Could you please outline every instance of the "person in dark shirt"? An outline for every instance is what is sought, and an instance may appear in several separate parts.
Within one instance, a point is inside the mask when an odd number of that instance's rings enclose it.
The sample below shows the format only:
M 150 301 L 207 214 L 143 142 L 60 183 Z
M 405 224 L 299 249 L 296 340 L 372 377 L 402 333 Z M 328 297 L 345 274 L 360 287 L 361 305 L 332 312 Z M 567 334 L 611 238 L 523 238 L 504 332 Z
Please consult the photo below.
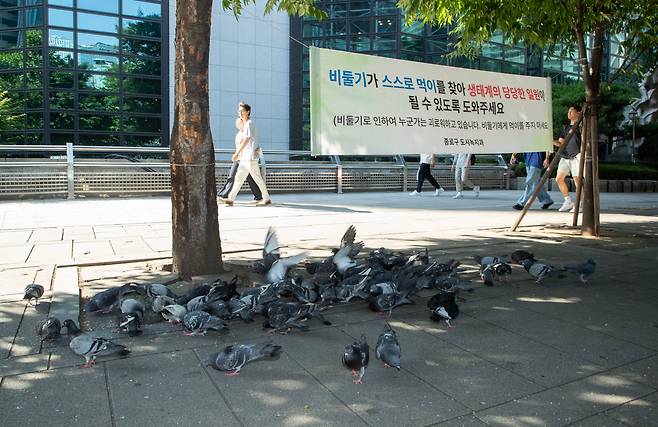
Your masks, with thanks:
M 526 203 L 534 192 L 541 179 L 543 169 L 548 166 L 548 153 L 542 152 L 532 152 L 523 154 L 527 173 L 525 184 L 525 190 L 513 207 L 516 210 L 522 210 Z M 538 196 L 542 209 L 547 209 L 554 203 L 551 197 L 548 193 L 544 184 Z M 516 164 L 516 155 L 517 154 L 513 153 L 511 163 Z
M 577 188 L 580 181 L 580 155 L 581 133 L 578 127 L 561 155 L 557 170 L 556 181 L 564 198 L 564 203 L 558 210 L 561 212 L 574 211 L 574 204 L 569 194 L 569 188 L 565 178 L 571 173 Z M 570 106 L 567 114 L 569 122 L 564 128 L 558 140 L 554 142 L 554 146 L 560 147 L 564 143 L 567 134 L 578 121 L 582 110 L 580 106 L 575 104 Z

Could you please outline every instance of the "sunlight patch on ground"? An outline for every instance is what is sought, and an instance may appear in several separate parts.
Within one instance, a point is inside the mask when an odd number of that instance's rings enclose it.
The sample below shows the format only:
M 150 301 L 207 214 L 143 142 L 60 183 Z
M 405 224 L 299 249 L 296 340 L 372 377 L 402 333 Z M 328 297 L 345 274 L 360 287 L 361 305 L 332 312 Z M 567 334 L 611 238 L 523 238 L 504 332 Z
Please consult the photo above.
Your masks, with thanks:
M 599 404 L 614 405 L 619 405 L 629 401 L 634 397 L 621 395 L 602 393 L 585 392 L 579 394 L 578 398 L 585 401 Z
M 517 297 L 516 300 L 523 302 L 546 303 L 552 303 L 573 304 L 582 302 L 582 299 L 577 297 L 566 298 L 550 297 Z
M 300 381 L 294 380 L 277 380 L 275 381 L 271 381 L 273 386 L 280 389 L 285 390 L 293 391 L 294 390 L 301 390 L 306 387 L 304 383 Z

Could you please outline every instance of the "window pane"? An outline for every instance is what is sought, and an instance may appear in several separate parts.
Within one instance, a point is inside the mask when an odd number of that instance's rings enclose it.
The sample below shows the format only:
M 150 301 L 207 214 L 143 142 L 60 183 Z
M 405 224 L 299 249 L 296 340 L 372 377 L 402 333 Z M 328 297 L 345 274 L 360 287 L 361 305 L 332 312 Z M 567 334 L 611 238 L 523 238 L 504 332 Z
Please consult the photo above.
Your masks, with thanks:
M 51 5 L 56 5 L 68 7 L 73 7 L 73 0 L 48 0 L 48 4 Z
M 124 130 L 130 132 L 161 132 L 161 118 L 139 117 L 127 117 L 124 122 Z
M 28 133 L 26 139 L 26 143 L 29 145 L 39 145 L 43 143 L 43 137 L 44 137 L 43 133 Z
M 20 73 L 6 73 L 0 74 L 0 86 L 3 90 L 12 89 L 23 89 L 23 82 L 24 76 L 22 72 Z
M 129 97 L 125 97 L 123 107 L 125 112 L 130 112 L 153 113 L 161 113 L 161 99 L 147 98 Z
M 43 108 L 43 92 L 28 92 L 27 96 L 26 97 L 27 105 L 26 105 L 28 109 L 36 109 Z
M 86 94 L 85 94 L 79 94 L 79 106 L 80 110 L 103 111 L 119 111 L 119 97 L 115 95 Z
M 50 144 L 57 145 L 64 145 L 67 143 L 74 143 L 74 135 L 70 133 L 65 133 L 67 134 L 51 134 L 50 137 Z
M 135 93 L 154 94 L 160 94 L 161 90 L 161 81 L 157 80 L 138 78 L 125 78 L 123 83 L 125 92 Z
M 79 119 L 79 125 L 80 129 L 90 130 L 111 131 L 119 131 L 119 126 L 120 120 L 118 116 L 106 115 L 94 115 L 80 114 Z
M 117 33 L 119 26 L 119 19 L 116 17 L 106 16 L 77 12 L 78 22 L 78 29 L 85 30 L 99 31 L 104 32 Z
M 370 23 L 371 23 L 370 19 L 360 19 L 358 20 L 352 20 L 351 23 L 351 34 L 358 34 L 369 33 L 371 32 L 370 27 Z
M 370 13 L 370 5 L 368 1 L 351 1 L 350 4 L 350 16 L 368 16 Z
M 19 8 L 19 10 L 15 10 L 5 11 L 0 15 L 0 30 L 12 29 L 22 26 L 22 12 Z
M 49 62 L 51 67 L 58 68 L 74 68 L 74 56 L 72 51 L 49 50 Z
M 51 109 L 74 109 L 74 96 L 72 92 L 50 92 L 50 100 L 49 105 Z
M 80 9 L 86 9 L 95 11 L 99 12 L 118 13 L 118 4 L 117 0 L 104 0 L 100 1 L 96 0 L 77 0 L 77 7 Z
M 5 69 L 19 69 L 23 68 L 23 51 L 15 51 L 13 52 L 0 52 L 0 70 Z
M 43 67 L 43 54 L 41 50 L 28 50 L 26 53 L 26 68 L 39 68 Z
M 60 9 L 49 8 L 48 15 L 49 25 L 62 27 L 73 28 L 73 13 L 74 12 Z
M 400 38 L 401 42 L 401 50 L 407 50 L 415 52 L 424 52 L 424 43 L 422 38 L 410 36 L 403 33 Z
M 50 72 L 49 83 L 50 87 L 57 88 L 73 88 L 73 73 L 67 72 Z
M 125 37 L 122 41 L 123 51 L 125 54 L 129 54 L 141 56 L 146 56 L 161 57 L 161 42 L 143 40 L 131 39 L 125 39 Z
M 74 115 L 69 113 L 50 113 L 50 129 L 74 129 Z
M 27 27 L 35 27 L 43 25 L 43 15 L 42 8 L 28 8 L 30 9 L 25 9 L 25 13 L 24 24 Z
M 118 92 L 119 84 L 119 78 L 115 76 L 110 76 L 97 74 L 81 73 L 79 76 L 79 89 L 97 90 L 101 91 Z
M 21 0 L 0 0 L 0 7 L 16 7 L 21 6 Z
M 26 31 L 26 47 L 38 47 L 42 46 L 43 42 L 43 34 L 42 30 L 32 29 Z
M 127 136 L 123 139 L 125 140 L 125 145 L 130 146 L 160 146 L 162 142 L 162 138 L 155 136 Z
M 0 49 L 6 49 L 19 48 L 23 47 L 25 43 L 23 31 L 11 31 L 9 32 L 4 32 L 0 33 Z
M 118 52 L 119 42 L 118 37 L 104 36 L 96 34 L 91 34 L 80 32 L 78 34 L 78 49 L 89 50 L 100 52 L 104 52 L 113 53 Z
M 0 131 L 9 130 L 23 130 L 25 126 L 25 117 L 21 115 L 13 114 L 2 114 L 2 118 L 0 118 L 0 123 L 4 123 L 3 127 Z M 0 133 L 0 135 L 4 144 L 10 144 L 15 143 L 10 141 L 15 140 L 8 135 Z M 22 140 L 22 135 L 20 139 Z
M 130 57 L 124 57 L 124 73 L 140 74 L 155 75 L 160 75 L 161 68 L 159 60 L 148 60 L 140 58 Z
M 160 38 L 161 34 L 161 26 L 159 22 L 155 22 L 139 20 L 135 19 L 123 19 L 123 33 L 128 35 L 132 35 L 152 37 Z
M 118 66 L 119 60 L 118 56 L 102 55 L 96 54 L 78 53 L 78 68 L 94 71 L 99 71 L 118 72 Z
M 381 17 L 376 19 L 375 24 L 375 33 L 388 33 L 395 32 L 396 26 L 396 17 Z
M 25 109 L 25 95 L 21 92 L 8 92 L 6 96 L 7 102 L 5 105 L 6 111 L 17 111 Z
M 382 36 L 378 36 L 373 39 L 373 50 L 394 50 L 396 47 L 396 39 L 395 35 L 386 35 Z
M 74 47 L 73 37 L 73 32 L 69 31 L 54 29 L 50 28 L 49 30 L 49 41 L 48 39 L 49 46 L 56 47 L 71 49 L 75 48 Z
M 26 116 L 27 128 L 30 129 L 43 129 L 44 125 L 44 122 L 43 113 L 27 113 Z
M 118 136 L 109 134 L 93 135 L 95 134 L 79 134 L 79 145 L 99 146 L 103 145 L 108 146 L 114 146 L 119 145 L 119 140 Z
M 161 4 L 157 3 L 151 3 L 142 1 L 132 0 L 123 0 L 123 15 L 129 15 L 143 17 L 148 17 L 159 18 L 161 15 Z
M 43 71 L 31 71 L 26 73 L 27 87 L 29 89 L 39 89 L 43 88 Z

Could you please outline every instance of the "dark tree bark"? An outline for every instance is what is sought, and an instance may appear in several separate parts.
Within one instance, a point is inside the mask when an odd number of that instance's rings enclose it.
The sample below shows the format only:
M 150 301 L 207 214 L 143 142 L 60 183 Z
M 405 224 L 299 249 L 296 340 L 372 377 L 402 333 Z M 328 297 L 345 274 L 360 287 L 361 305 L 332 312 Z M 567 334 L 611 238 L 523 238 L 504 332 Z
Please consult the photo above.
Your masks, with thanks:
M 182 278 L 188 278 L 194 275 L 211 274 L 222 270 L 221 249 L 218 222 L 218 210 L 216 202 L 215 163 L 209 116 L 208 72 L 212 0 L 176 0 L 176 40 L 174 115 L 170 154 L 171 166 L 172 201 L 173 269 Z

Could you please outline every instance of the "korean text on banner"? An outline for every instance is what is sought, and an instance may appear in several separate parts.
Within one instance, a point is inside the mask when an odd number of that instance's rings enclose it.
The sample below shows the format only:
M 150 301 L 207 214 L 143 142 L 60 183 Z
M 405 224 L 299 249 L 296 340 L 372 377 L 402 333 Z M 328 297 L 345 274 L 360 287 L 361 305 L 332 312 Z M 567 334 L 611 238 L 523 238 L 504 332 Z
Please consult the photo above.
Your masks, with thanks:
M 366 155 L 424 153 L 492 153 L 548 151 L 552 146 L 551 82 L 549 78 L 514 75 L 407 61 L 310 47 L 311 104 L 311 150 L 314 155 Z

